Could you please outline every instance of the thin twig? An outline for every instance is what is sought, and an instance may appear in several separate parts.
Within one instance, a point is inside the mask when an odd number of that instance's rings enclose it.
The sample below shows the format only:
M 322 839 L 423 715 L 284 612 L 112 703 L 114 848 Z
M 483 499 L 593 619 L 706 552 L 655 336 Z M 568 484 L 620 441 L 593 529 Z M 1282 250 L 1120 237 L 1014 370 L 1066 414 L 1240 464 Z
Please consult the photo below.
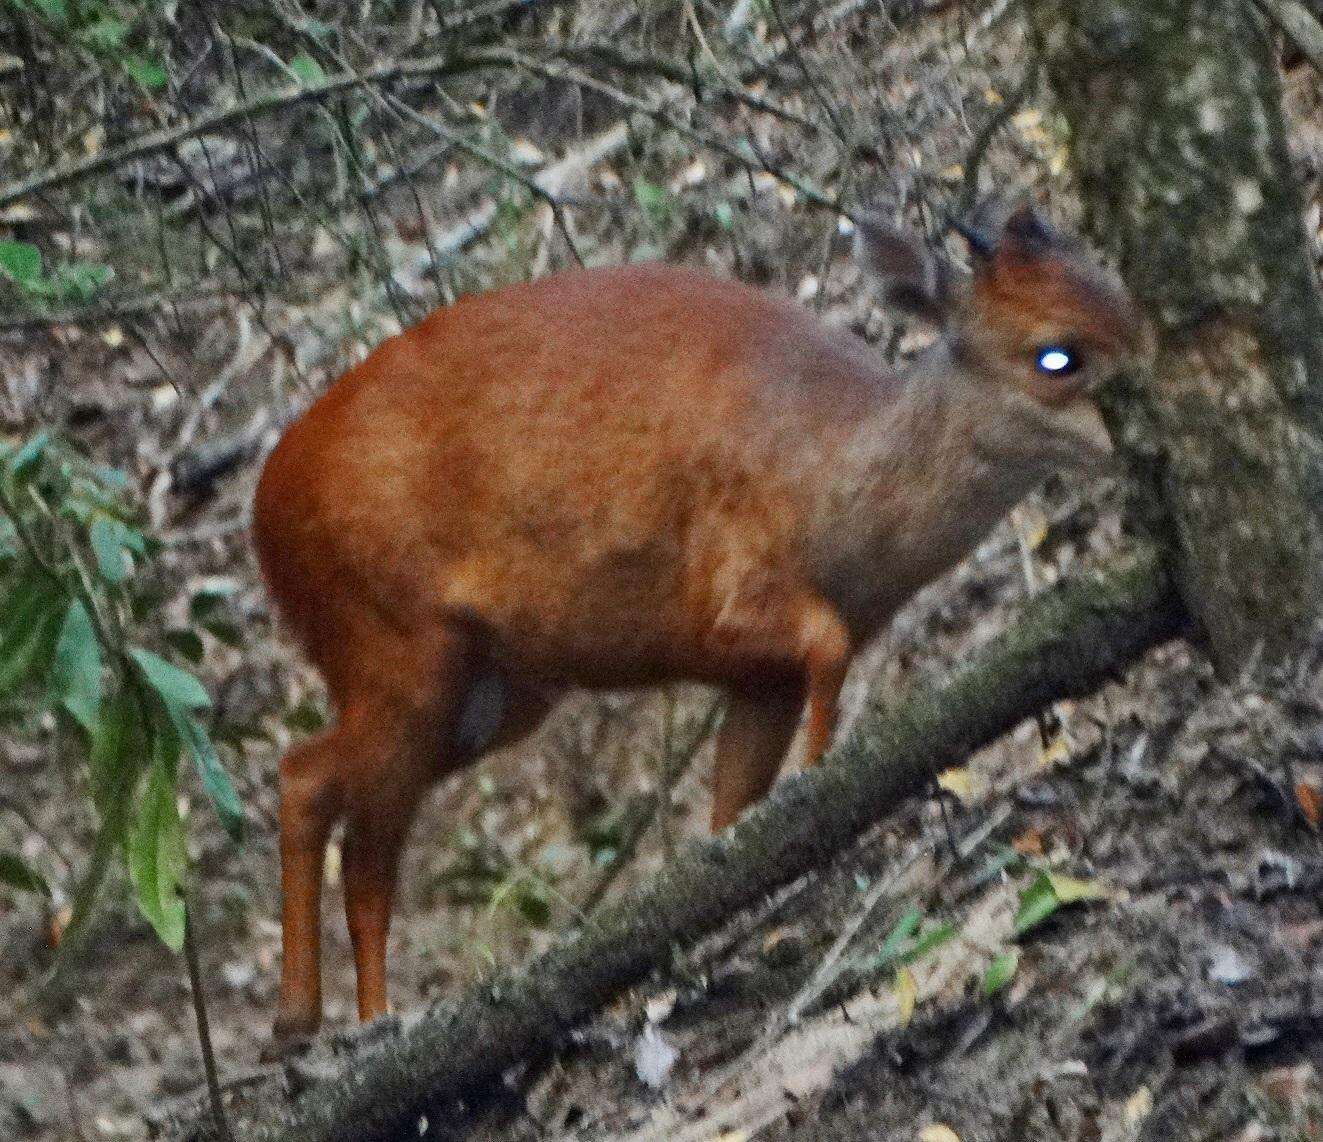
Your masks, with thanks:
M 623 107 L 652 119 L 667 128 L 749 169 L 764 171 L 789 186 L 808 202 L 841 213 L 838 198 L 830 195 L 799 177 L 786 171 L 759 154 L 751 143 L 748 153 L 721 138 L 695 128 L 684 122 L 670 109 L 626 92 L 597 78 L 563 65 L 548 64 L 510 49 L 500 49 L 499 53 L 530 72 L 547 78 L 571 83 L 601 95 Z M 487 56 L 494 58 L 498 53 L 492 50 Z
M 171 150 L 184 141 L 240 123 L 360 87 L 386 84 L 403 79 L 457 74 L 482 65 L 448 52 L 415 59 L 391 61 L 354 73 L 329 76 L 324 81 L 283 88 L 216 110 L 179 126 L 148 132 L 126 143 L 54 169 L 40 172 L 0 186 L 0 207 L 38 193 L 62 187 L 135 161 Z
M 624 837 L 616 855 L 586 895 L 579 911 L 583 917 L 590 918 L 616 880 L 632 860 L 644 835 L 668 805 L 676 786 L 713 730 L 724 703 L 714 700 L 702 718 L 694 733 L 681 749 L 666 749 L 664 770 L 657 791 Z
M 1005 97 L 1001 105 L 982 125 L 973 138 L 964 162 L 964 174 L 958 209 L 962 216 L 968 215 L 973 208 L 978 195 L 978 178 L 983 161 L 994 138 L 1018 111 L 1037 83 L 1038 76 L 1036 68 L 1031 68 L 1022 81 L 1010 95 Z
M 567 223 L 562 202 L 559 196 L 544 187 L 537 178 L 528 175 L 513 164 L 470 140 L 438 120 L 415 110 L 399 98 L 388 94 L 383 97 L 387 103 L 401 114 L 450 142 L 458 149 L 496 170 L 508 179 L 524 187 L 547 204 L 572 256 L 581 267 L 584 261 Z
M 779 29 L 786 42 L 789 55 L 807 86 L 819 103 L 828 119 L 838 140 L 848 152 L 853 145 L 839 111 L 808 66 L 798 41 L 793 40 L 778 0 L 767 0 Z
M 221 1142 L 233 1142 L 233 1137 L 226 1117 L 210 1031 L 192 917 L 193 910 L 186 901 L 184 907 L 184 948 L 204 1068 L 216 1129 Z

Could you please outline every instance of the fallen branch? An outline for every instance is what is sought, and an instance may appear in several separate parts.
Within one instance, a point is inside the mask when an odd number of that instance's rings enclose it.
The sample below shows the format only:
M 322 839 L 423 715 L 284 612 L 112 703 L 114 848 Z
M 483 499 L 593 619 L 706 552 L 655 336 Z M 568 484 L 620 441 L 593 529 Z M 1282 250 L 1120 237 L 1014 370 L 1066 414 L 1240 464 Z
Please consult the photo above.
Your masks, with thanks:
M 376 1056 L 356 1060 L 342 1077 L 318 1086 L 300 1100 L 285 1121 L 262 1128 L 253 1136 L 268 1142 L 345 1142 L 404 1136 L 428 1107 L 433 1112 L 557 1042 L 610 999 L 666 961 L 674 945 L 691 943 L 774 889 L 830 861 L 901 799 L 922 790 L 933 775 L 998 737 L 1051 701 L 1091 693 L 1144 651 L 1180 633 L 1179 611 L 1156 555 L 1145 551 L 1117 569 L 1053 588 L 1026 605 L 1019 620 L 946 685 L 921 691 L 890 714 L 861 718 L 856 731 L 819 767 L 787 779 L 721 837 L 687 845 L 656 877 L 602 910 L 587 927 L 520 972 L 504 973 L 437 1010 Z
M 1323 22 L 1296 0 L 1257 0 L 1259 6 L 1291 41 L 1316 70 L 1323 74 Z

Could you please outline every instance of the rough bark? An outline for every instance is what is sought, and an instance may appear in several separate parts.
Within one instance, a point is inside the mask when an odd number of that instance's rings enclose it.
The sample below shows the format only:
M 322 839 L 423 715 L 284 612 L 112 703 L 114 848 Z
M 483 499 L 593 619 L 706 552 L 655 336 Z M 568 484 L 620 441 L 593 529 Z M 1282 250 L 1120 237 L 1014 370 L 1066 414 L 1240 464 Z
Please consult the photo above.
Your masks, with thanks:
M 603 911 L 590 926 L 519 973 L 506 973 L 426 1017 L 401 1040 L 301 1098 L 288 1121 L 259 1132 L 258 1138 L 288 1142 L 343 1142 L 411 1136 L 419 1115 L 440 1107 L 552 1045 L 620 991 L 643 978 L 678 945 L 688 944 L 785 883 L 829 861 L 902 798 L 923 788 L 934 774 L 1001 735 L 1052 700 L 1090 693 L 1148 648 L 1178 633 L 1180 612 L 1156 557 L 1146 552 L 1120 569 L 1050 590 L 1029 604 L 1016 624 L 996 639 L 947 685 L 924 690 L 887 715 L 875 710 L 859 719 L 859 728 L 819 767 L 781 782 L 771 796 L 722 836 L 687 847 L 652 880 Z
M 1137 516 L 1171 554 L 1176 585 L 1224 675 L 1256 663 L 1270 668 L 1303 644 L 1319 620 L 1323 595 L 1323 305 L 1308 257 L 1299 192 L 1285 140 L 1277 66 L 1266 18 L 1254 3 L 1208 3 L 1203 0 L 1030 0 L 1027 9 L 1036 49 L 1070 130 L 1071 151 L 1090 237 L 1116 258 L 1125 280 L 1155 320 L 1158 343 L 1155 369 L 1116 386 L 1106 404 L 1110 426 L 1138 475 Z

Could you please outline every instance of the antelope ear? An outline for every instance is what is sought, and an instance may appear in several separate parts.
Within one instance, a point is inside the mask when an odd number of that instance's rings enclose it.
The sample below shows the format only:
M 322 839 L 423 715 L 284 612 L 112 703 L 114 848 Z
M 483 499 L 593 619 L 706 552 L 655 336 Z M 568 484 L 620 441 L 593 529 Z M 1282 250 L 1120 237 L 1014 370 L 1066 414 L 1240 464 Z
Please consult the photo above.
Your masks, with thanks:
M 854 257 L 878 286 L 887 302 L 901 310 L 939 324 L 944 324 L 950 308 L 949 272 L 944 260 L 928 248 L 922 240 L 899 231 L 876 217 L 867 216 L 856 219 Z
M 1004 224 L 999 249 L 1022 256 L 1041 254 L 1061 244 L 1057 234 L 1035 209 L 1029 200 L 1024 199 L 1011 211 Z

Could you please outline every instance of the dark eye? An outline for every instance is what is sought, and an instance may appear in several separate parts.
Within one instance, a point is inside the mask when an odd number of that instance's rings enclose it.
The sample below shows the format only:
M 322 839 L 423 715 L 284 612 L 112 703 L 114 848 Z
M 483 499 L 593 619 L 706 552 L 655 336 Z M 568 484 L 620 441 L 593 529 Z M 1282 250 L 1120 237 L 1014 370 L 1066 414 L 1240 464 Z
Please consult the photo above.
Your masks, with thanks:
M 1078 371 L 1083 365 L 1082 355 L 1072 347 L 1063 345 L 1047 345 L 1039 348 L 1036 352 L 1035 357 L 1037 368 L 1041 373 L 1051 376 L 1068 376 Z

